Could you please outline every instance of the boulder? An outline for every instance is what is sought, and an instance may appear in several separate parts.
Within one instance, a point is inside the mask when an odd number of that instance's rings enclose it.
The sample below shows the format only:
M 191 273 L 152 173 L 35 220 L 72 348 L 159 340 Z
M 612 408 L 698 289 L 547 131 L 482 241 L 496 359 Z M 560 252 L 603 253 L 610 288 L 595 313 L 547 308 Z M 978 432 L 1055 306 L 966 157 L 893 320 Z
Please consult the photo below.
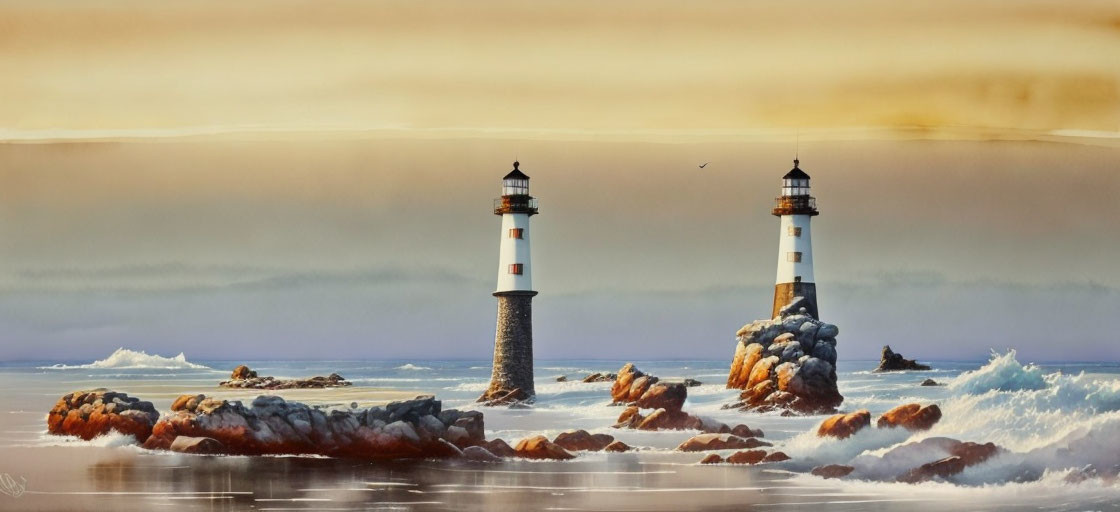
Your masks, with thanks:
M 557 445 L 569 451 L 598 451 L 602 450 L 614 441 L 614 437 L 606 434 L 591 434 L 585 430 L 576 430 L 561 433 L 552 441 Z
M 919 385 L 924 386 L 941 386 L 938 382 L 931 378 L 927 378 Z
M 765 450 L 747 450 L 745 451 L 739 451 L 729 456 L 725 460 L 726 462 L 734 464 L 756 464 L 760 462 L 765 458 L 766 454 Z
M 720 455 L 715 453 L 707 454 L 702 460 L 701 458 L 700 464 L 718 464 L 724 461 Z
M 581 381 L 585 383 L 602 382 L 608 382 L 616 380 L 617 375 L 613 373 L 603 373 L 597 372 L 589 375 Z
M 970 442 L 958 442 L 949 449 L 951 456 L 919 466 L 898 477 L 898 482 L 915 483 L 936 479 L 943 479 L 958 474 L 966 468 L 983 462 L 1000 452 L 1002 450 L 992 443 L 981 444 Z
M 942 414 L 936 403 L 923 407 L 915 403 L 898 406 L 884 413 L 877 421 L 877 428 L 885 428 L 902 427 L 912 431 L 928 430 L 941 419 Z
M 149 438 L 160 415 L 151 403 L 122 393 L 101 389 L 88 391 L 76 391 L 61 397 L 50 411 L 47 418 L 48 432 L 55 435 L 76 436 L 86 440 L 114 431 L 126 435 L 131 435 L 141 444 Z
M 253 371 L 245 365 L 239 365 L 232 371 L 231 375 L 230 380 L 244 380 L 248 379 L 257 378 L 258 376 L 257 372 Z
M 687 397 L 687 387 L 682 383 L 675 383 L 659 382 L 650 386 L 640 397 L 636 403 L 639 408 L 665 409 L 670 412 L 680 412 Z
M 517 456 L 522 458 L 533 459 L 567 460 L 575 457 L 565 449 L 555 444 L 542 435 L 538 435 L 520 440 L 514 449 Z
M 879 372 L 910 370 L 931 370 L 930 366 L 924 365 L 912 360 L 906 359 L 900 354 L 893 351 L 889 345 L 883 347 L 881 354 L 881 360 L 879 366 L 873 371 Z
M 614 404 L 621 404 L 629 402 L 630 391 L 636 379 L 645 375 L 632 363 L 626 363 L 618 372 L 615 381 L 612 386 L 611 391 L 612 400 Z
M 568 377 L 563 375 L 556 377 L 555 381 L 558 382 L 566 382 L 568 381 Z
M 500 457 L 513 457 L 517 456 L 517 452 L 510 445 L 500 438 L 498 438 L 484 443 L 479 446 L 481 446 L 494 455 Z
M 639 408 L 636 406 L 632 406 L 626 408 L 620 415 L 616 423 L 615 428 L 635 428 L 644 419 L 640 412 Z
M 689 439 L 680 444 L 676 449 L 679 451 L 691 452 L 736 449 L 751 449 L 771 445 L 753 438 L 743 438 L 729 434 L 700 434 Z
M 832 464 L 828 465 L 814 467 L 811 471 L 811 474 L 817 476 L 827 479 L 834 478 L 841 478 L 850 474 L 855 468 L 851 466 Z
M 863 428 L 869 426 L 871 421 L 871 415 L 869 411 L 864 408 L 855 412 L 847 414 L 837 414 L 826 419 L 818 428 L 817 434 L 822 437 L 829 436 L 844 439 L 852 435 Z
M 624 443 L 620 441 L 614 441 L 604 447 L 603 451 L 608 452 L 626 452 L 631 450 L 631 447 Z
M 211 455 L 224 453 L 225 448 L 220 441 L 207 437 L 200 437 L 178 436 L 170 445 L 169 450 L 175 452 L 193 454 L 206 454 Z
M 463 458 L 469 460 L 477 462 L 498 462 L 502 460 L 502 458 L 495 455 L 485 448 L 481 446 L 468 446 L 462 450 Z
M 730 434 L 740 437 L 764 437 L 764 433 L 759 429 L 751 429 L 746 425 L 740 424 L 731 429 Z
M 768 462 L 766 463 L 776 462 L 780 462 L 790 460 L 789 456 L 783 452 L 779 451 L 776 451 L 769 454 L 764 458 L 762 462 Z

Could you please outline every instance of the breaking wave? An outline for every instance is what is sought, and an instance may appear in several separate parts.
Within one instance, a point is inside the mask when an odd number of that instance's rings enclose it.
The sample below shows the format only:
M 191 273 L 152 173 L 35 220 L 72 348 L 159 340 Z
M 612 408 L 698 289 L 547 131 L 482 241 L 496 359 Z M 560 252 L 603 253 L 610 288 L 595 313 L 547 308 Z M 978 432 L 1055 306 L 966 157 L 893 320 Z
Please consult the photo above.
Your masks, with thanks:
M 949 383 L 950 397 L 937 401 L 943 412 L 943 419 L 928 431 L 912 433 L 901 429 L 867 428 L 844 440 L 817 437 L 814 429 L 795 436 L 786 445 L 787 452 L 807 466 L 814 464 L 844 464 L 854 466 L 853 478 L 865 480 L 891 480 L 906 469 L 946 457 L 946 452 L 934 441 L 916 444 L 924 440 L 941 437 L 981 443 L 993 442 L 1005 451 L 948 479 L 953 483 L 968 485 L 986 485 L 1041 481 L 1056 474 L 1100 475 L 1113 480 L 1120 469 L 1120 435 L 1120 380 L 1087 374 L 1068 375 L 1058 372 L 1046 374 L 1037 366 L 1020 364 L 1013 350 L 1003 354 L 993 353 L 991 360 L 979 369 L 961 374 Z
M 57 364 L 45 367 L 38 367 L 42 369 L 210 369 L 205 366 L 189 362 L 183 352 L 173 357 L 165 357 L 157 355 L 150 355 L 143 351 L 136 351 L 123 348 L 119 348 L 106 358 L 89 364 L 81 365 L 69 365 Z
M 420 366 L 409 363 L 399 366 L 395 367 L 395 369 L 400 370 L 412 370 L 416 371 L 427 370 L 432 370 L 431 367 Z

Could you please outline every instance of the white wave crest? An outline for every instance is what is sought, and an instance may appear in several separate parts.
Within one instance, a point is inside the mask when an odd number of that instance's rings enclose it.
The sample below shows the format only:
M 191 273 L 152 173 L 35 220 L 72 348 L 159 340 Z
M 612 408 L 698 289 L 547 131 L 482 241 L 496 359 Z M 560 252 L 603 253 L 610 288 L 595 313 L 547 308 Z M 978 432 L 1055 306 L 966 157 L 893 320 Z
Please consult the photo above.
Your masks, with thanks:
M 967 393 L 978 394 L 992 390 L 1005 391 L 1036 390 L 1047 388 L 1047 383 L 1042 371 L 1039 367 L 1032 365 L 1022 365 L 1016 359 L 1016 350 L 1010 350 L 1006 353 L 1001 355 L 993 351 L 990 362 L 977 370 L 965 372 L 948 384 L 951 390 Z
M 65 365 L 59 364 L 38 368 L 43 369 L 210 369 L 205 366 L 189 362 L 183 352 L 173 357 L 165 357 L 157 355 L 150 355 L 143 351 L 137 351 L 123 348 L 119 348 L 106 358 L 89 364 L 81 365 Z
M 400 370 L 411 370 L 415 371 L 432 370 L 432 368 L 428 367 L 415 365 L 411 363 L 407 363 L 400 366 L 395 367 L 395 369 Z

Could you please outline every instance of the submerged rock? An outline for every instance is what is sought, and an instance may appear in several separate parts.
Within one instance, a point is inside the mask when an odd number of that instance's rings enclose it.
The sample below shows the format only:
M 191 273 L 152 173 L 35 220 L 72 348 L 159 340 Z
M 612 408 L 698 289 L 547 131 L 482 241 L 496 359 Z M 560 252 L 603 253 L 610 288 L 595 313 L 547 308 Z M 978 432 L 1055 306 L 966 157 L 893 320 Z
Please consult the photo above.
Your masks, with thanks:
M 858 431 L 866 427 L 870 426 L 871 419 L 871 415 L 869 411 L 864 408 L 855 412 L 847 414 L 838 414 L 828 418 L 818 427 L 817 435 L 823 437 L 829 436 L 843 439 L 849 437 Z
M 851 466 L 832 464 L 828 465 L 814 467 L 811 471 L 811 474 L 817 476 L 827 479 L 834 478 L 841 478 L 846 476 L 856 469 Z
M 962 442 L 949 439 L 950 443 L 948 449 L 950 456 L 925 464 L 913 469 L 898 477 L 896 481 L 908 483 L 916 483 L 936 479 L 943 479 L 958 474 L 966 468 L 983 462 L 1000 452 L 1002 450 L 991 442 L 983 444 L 971 442 Z
M 617 452 L 615 453 L 631 451 L 631 447 L 621 441 L 614 441 L 604 447 L 603 451 L 608 452 Z
M 919 385 L 924 386 L 940 386 L 941 384 L 931 378 L 927 378 Z
M 334 372 L 328 376 L 317 376 L 305 379 L 277 379 L 271 376 L 259 377 L 257 372 L 250 370 L 246 365 L 239 365 L 232 371 L 230 380 L 220 382 L 219 386 L 229 388 L 264 389 L 273 390 L 280 389 L 325 388 L 351 386 L 350 382 Z
M 614 437 L 606 434 L 591 434 L 585 430 L 577 430 L 560 433 L 552 442 L 566 450 L 575 451 L 599 451 L 604 449 L 614 441 Z
M 214 439 L 207 437 L 200 437 L 178 436 L 170 445 L 169 450 L 174 452 L 196 454 L 209 454 L 211 455 L 224 453 L 225 449 L 224 445 L 220 442 Z
M 76 391 L 61 397 L 49 413 L 47 418 L 48 432 L 52 434 L 75 436 L 88 440 L 113 431 L 132 436 L 139 442 L 143 442 L 149 438 L 154 426 L 159 418 L 159 414 L 151 403 L 122 393 L 101 389 L 86 391 Z
M 771 446 L 770 444 L 753 438 L 743 438 L 729 434 L 703 434 L 695 436 L 681 443 L 676 449 L 685 452 L 722 450 L 735 449 L 751 449 L 766 446 Z
M 935 404 L 923 407 L 916 403 L 912 403 L 896 407 L 885 413 L 879 418 L 876 424 L 878 428 L 885 428 L 902 427 L 913 431 L 928 430 L 941 419 L 942 414 L 940 408 Z
M 839 332 L 837 326 L 818 321 L 794 306 L 800 298 L 795 298 L 793 303 L 781 309 L 778 317 L 767 320 L 757 320 L 745 326 L 736 333 L 737 343 L 727 381 L 727 388 L 742 390 L 739 401 L 730 407 L 763 411 L 781 409 L 805 413 L 832 412 L 843 400 L 837 389 L 835 338 Z
M 720 455 L 715 453 L 707 454 L 702 460 L 701 458 L 700 464 L 718 464 L 724 462 L 724 459 Z
M 924 365 L 912 360 L 906 359 L 900 354 L 893 351 L 889 345 L 885 345 L 882 350 L 880 365 L 873 371 L 878 372 L 909 370 L 931 370 L 930 366 Z
M 726 462 L 734 464 L 756 464 L 763 461 L 767 454 L 765 450 L 748 450 L 746 451 L 739 451 L 727 457 Z

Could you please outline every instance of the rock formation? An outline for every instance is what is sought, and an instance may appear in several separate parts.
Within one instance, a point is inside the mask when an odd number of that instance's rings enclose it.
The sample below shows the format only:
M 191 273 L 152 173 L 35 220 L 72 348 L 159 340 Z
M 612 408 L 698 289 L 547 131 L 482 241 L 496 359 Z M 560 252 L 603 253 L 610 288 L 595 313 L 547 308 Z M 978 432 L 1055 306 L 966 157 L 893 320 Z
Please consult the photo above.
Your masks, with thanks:
M 940 408 L 935 404 L 923 407 L 915 403 L 899 406 L 883 414 L 878 420 L 876 424 L 878 428 L 885 428 L 902 427 L 912 431 L 928 430 L 941 419 L 942 414 Z
M 306 379 L 277 379 L 271 376 L 259 377 L 256 371 L 252 371 L 246 365 L 240 365 L 233 370 L 230 380 L 219 382 L 220 387 L 233 388 L 264 389 L 268 390 L 302 388 L 324 388 L 349 386 L 352 384 L 339 375 L 333 373 L 328 376 L 317 376 Z
M 357 411 L 325 411 L 276 396 L 258 396 L 248 408 L 240 402 L 209 398 L 202 395 L 184 395 L 174 402 L 171 413 L 157 422 L 143 446 L 150 449 L 170 449 L 180 436 L 211 438 L 223 446 L 223 453 L 246 455 L 277 454 L 317 454 L 330 456 L 370 458 L 375 459 L 461 456 L 461 448 L 482 444 L 484 440 L 483 415 L 474 411 L 441 410 L 441 403 L 430 396 Z
M 811 474 L 817 476 L 827 479 L 834 478 L 841 478 L 851 473 L 855 468 L 851 466 L 833 464 L 815 467 L 811 470 Z
M 924 387 L 933 386 L 940 386 L 941 384 L 931 378 L 927 378 L 919 385 Z
M 617 378 L 617 374 L 606 372 L 594 372 L 580 381 L 585 383 L 602 382 L 608 382 L 613 381 Z
M 563 448 L 550 441 L 543 435 L 532 436 L 521 440 L 514 449 L 518 457 L 530 459 L 538 459 L 567 460 L 576 457 Z
M 906 359 L 900 354 L 893 351 L 888 344 L 882 348 L 880 365 L 873 371 L 878 372 L 909 370 L 931 370 L 930 366 L 924 365 L 912 360 Z
M 803 308 L 795 309 L 799 298 L 795 298 L 794 302 L 780 310 L 779 316 L 769 320 L 757 320 L 737 331 L 737 345 L 727 381 L 727 388 L 742 390 L 739 402 L 728 406 L 732 408 L 760 410 L 783 409 L 806 413 L 833 411 L 844 400 L 837 390 L 835 366 L 837 357 L 836 348 L 837 326 L 816 320 L 805 312 Z
M 681 443 L 676 449 L 679 451 L 691 452 L 736 449 L 751 449 L 766 446 L 771 446 L 771 444 L 754 438 L 743 438 L 729 434 L 723 434 L 709 433 L 695 436 Z
M 607 434 L 591 434 L 585 430 L 576 430 L 560 433 L 553 441 L 553 443 L 569 451 L 602 451 L 614 442 L 614 437 Z
M 855 412 L 847 414 L 838 414 L 828 418 L 819 426 L 817 434 L 822 437 L 829 436 L 844 439 L 852 435 L 863 428 L 870 426 L 871 420 L 871 415 L 869 411 L 864 408 Z
M 614 427 L 619 428 L 631 428 L 643 430 L 695 429 L 707 432 L 730 432 L 730 427 L 722 423 L 694 416 L 682 411 L 683 404 L 687 399 L 688 385 L 683 382 L 664 382 L 654 376 L 645 374 L 630 362 L 621 368 L 611 389 L 612 405 L 627 405 Z M 643 415 L 640 409 L 654 409 L 647 415 Z
M 141 442 L 147 439 L 160 416 L 151 402 L 143 401 L 125 394 L 101 389 L 89 391 L 77 391 L 63 396 L 49 412 L 47 421 L 49 434 L 76 436 L 86 440 L 114 431 L 127 435 L 131 435 Z
M 966 468 L 984 462 L 1003 450 L 991 442 L 983 444 L 971 442 L 964 442 L 947 438 L 930 438 L 914 444 L 930 444 L 939 445 L 950 456 L 915 467 L 897 478 L 898 482 L 915 483 L 936 479 L 943 479 L 958 474 Z M 912 445 L 905 445 L 894 450 L 905 450 Z

